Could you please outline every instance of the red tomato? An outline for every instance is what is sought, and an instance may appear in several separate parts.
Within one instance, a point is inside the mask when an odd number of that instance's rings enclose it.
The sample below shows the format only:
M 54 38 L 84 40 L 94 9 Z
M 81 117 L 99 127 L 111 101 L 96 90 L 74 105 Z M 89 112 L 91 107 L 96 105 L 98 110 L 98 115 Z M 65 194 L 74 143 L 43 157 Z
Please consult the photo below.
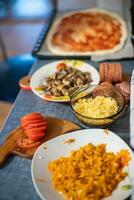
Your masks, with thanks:
M 34 132 L 29 129 L 29 131 L 28 129 L 25 133 L 28 137 L 34 141 L 40 140 L 41 138 L 45 136 L 45 132 L 43 131 L 38 132 L 40 131 L 36 132 Z
M 24 132 L 30 139 L 34 141 L 38 140 L 44 136 L 45 134 L 45 130 L 46 130 L 48 126 L 47 121 L 47 119 L 43 117 L 40 113 L 36 112 L 32 112 L 34 113 L 30 113 L 22 117 L 21 117 L 20 121 L 22 129 L 23 127 Z
M 28 130 L 26 131 L 24 131 L 27 137 L 35 141 L 38 139 L 39 139 L 45 136 L 45 132 L 43 131 L 38 132 L 40 131 L 36 132 L 35 132 Z M 35 138 L 35 139 L 34 140 L 34 138 Z M 36 140 L 36 138 L 37 138 L 37 139 Z
M 35 128 L 43 126 L 46 126 L 47 128 L 47 126 L 46 122 L 40 122 L 38 123 L 30 123 L 22 127 L 25 129 L 34 128 Z
M 24 122 L 21 122 L 21 126 L 24 127 L 26 127 L 30 125 L 36 125 L 34 124 L 44 123 L 44 125 L 47 125 L 47 121 L 41 120 L 28 120 Z
M 20 138 L 19 139 L 18 137 L 17 142 L 18 147 L 22 148 L 26 148 L 27 149 L 36 147 L 40 145 L 42 143 L 40 141 L 36 141 L 36 142 L 32 140 L 29 138 L 24 138 L 26 139 Z
M 47 126 L 42 125 L 44 126 L 30 128 L 28 127 L 27 127 L 23 130 L 28 130 L 26 131 L 30 130 L 34 132 L 34 131 L 38 133 L 38 131 L 44 130 L 42 131 L 46 130 Z
M 66 69 L 67 67 L 67 65 L 63 62 L 58 64 L 57 63 L 56 69 L 59 70 Z
M 35 119 L 43 119 L 43 117 L 40 113 L 36 112 L 31 112 L 33 113 L 30 113 L 22 117 L 21 118 L 20 120 L 24 121 L 22 120 Z

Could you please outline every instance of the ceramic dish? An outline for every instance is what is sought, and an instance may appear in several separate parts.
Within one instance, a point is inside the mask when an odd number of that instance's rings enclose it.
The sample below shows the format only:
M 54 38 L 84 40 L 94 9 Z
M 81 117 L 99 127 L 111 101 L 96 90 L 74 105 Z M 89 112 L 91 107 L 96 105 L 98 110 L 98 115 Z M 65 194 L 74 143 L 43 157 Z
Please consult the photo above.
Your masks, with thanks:
M 70 99 L 71 107 L 74 113 L 79 120 L 86 125 L 90 127 L 91 126 L 98 127 L 100 128 L 105 127 L 109 125 L 115 121 L 123 117 L 127 111 L 128 105 L 127 105 L 123 96 L 117 89 L 113 87 L 109 89 L 110 88 L 106 88 L 99 90 L 101 91 L 97 90 L 96 95 L 99 96 L 109 97 L 113 98 L 116 102 L 118 107 L 117 113 L 107 117 L 103 118 L 92 118 L 83 114 L 82 114 L 75 109 L 75 104 L 81 99 L 85 99 L 94 98 L 95 92 L 94 92 L 98 86 L 94 85 L 88 85 L 90 86 L 81 87 L 73 92 L 74 93 L 70 94 Z
M 127 190 L 122 190 L 122 186 L 128 185 L 132 185 L 132 181 L 134 181 L 134 155 L 132 151 L 126 143 L 118 136 L 110 131 L 109 130 L 107 135 L 104 130 L 105 129 L 84 129 L 86 130 L 82 130 L 71 132 L 67 134 L 60 136 L 48 141 L 41 145 L 35 153 L 32 162 L 31 168 L 32 180 L 35 188 L 42 200 L 61 200 L 63 199 L 60 194 L 56 191 L 52 185 L 51 179 L 51 175 L 48 169 L 48 165 L 49 161 L 55 160 L 61 156 L 68 156 L 68 155 L 71 150 L 75 150 L 82 146 L 87 145 L 85 144 L 91 143 L 95 145 L 99 144 L 103 144 L 102 143 L 107 145 L 107 151 L 116 152 L 120 151 L 122 149 L 127 149 L 130 153 L 131 159 L 128 166 L 123 169 L 128 172 L 128 176 L 122 181 L 120 183 L 116 189 L 112 194 L 110 197 L 104 199 L 110 200 L 114 200 L 116 199 L 121 200 L 125 199 L 129 196 L 130 196 L 132 192 L 132 187 Z M 71 138 L 75 139 L 75 142 L 74 142 L 70 144 L 65 144 L 64 142 L 70 139 Z
M 33 92 L 38 96 L 44 99 L 44 100 L 60 102 L 65 102 L 69 101 L 69 96 L 62 96 L 58 97 L 54 96 L 49 96 L 46 94 L 45 94 L 44 90 L 42 90 L 40 86 L 44 84 L 43 83 L 49 76 L 54 74 L 57 70 L 56 66 L 60 63 L 65 63 L 67 66 L 76 68 L 81 71 L 84 72 L 90 72 L 91 74 L 92 81 L 91 84 L 98 84 L 100 79 L 100 77 L 98 71 L 91 65 L 85 62 L 77 60 L 61 60 L 63 61 L 58 61 L 50 63 L 44 66 L 39 69 L 32 75 L 30 83 L 30 86 Z

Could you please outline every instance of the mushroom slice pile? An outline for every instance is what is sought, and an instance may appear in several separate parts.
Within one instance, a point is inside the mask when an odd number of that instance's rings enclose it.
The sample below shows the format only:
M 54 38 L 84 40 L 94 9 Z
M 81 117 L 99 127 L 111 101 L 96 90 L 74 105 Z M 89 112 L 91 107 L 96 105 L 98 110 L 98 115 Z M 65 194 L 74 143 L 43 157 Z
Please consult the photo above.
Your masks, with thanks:
M 43 89 L 48 92 L 48 94 L 58 97 L 61 96 L 65 96 L 69 94 L 69 90 L 79 86 L 82 86 L 87 84 L 91 82 L 92 81 L 91 76 L 92 75 L 88 72 L 83 72 L 77 69 L 70 67 L 63 67 L 65 68 L 60 68 L 52 75 L 47 78 L 44 83 Z

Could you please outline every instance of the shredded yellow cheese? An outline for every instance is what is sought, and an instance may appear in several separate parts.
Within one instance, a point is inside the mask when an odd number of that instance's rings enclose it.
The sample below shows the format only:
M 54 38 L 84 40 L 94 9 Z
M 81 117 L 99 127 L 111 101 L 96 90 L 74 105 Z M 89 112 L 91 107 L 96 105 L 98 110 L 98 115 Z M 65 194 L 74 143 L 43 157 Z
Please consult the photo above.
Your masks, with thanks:
M 117 103 L 114 98 L 101 96 L 98 96 L 94 98 L 87 98 L 79 99 L 77 103 L 74 106 L 74 110 L 83 115 L 92 118 L 105 118 L 113 115 L 117 113 L 118 109 L 118 107 Z

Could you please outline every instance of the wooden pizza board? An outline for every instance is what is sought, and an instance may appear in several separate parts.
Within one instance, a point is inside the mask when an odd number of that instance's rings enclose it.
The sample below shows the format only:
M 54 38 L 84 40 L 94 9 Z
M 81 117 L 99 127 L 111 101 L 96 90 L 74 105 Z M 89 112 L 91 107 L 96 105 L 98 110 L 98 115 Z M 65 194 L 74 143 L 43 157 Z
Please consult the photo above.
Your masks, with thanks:
M 32 158 L 35 152 L 38 147 L 27 149 L 18 148 L 16 141 L 19 138 L 25 136 L 25 135 L 21 127 L 18 127 L 9 133 L 9 134 L 5 140 L 4 144 L 0 146 L 0 166 L 4 164 L 10 154 L 13 154 L 18 155 L 22 157 L 28 158 Z M 55 137 L 66 133 L 71 131 L 78 130 L 81 128 L 77 125 L 67 120 L 60 119 L 53 117 L 47 116 L 48 124 L 48 128 L 46 134 L 41 140 L 41 144 Z

